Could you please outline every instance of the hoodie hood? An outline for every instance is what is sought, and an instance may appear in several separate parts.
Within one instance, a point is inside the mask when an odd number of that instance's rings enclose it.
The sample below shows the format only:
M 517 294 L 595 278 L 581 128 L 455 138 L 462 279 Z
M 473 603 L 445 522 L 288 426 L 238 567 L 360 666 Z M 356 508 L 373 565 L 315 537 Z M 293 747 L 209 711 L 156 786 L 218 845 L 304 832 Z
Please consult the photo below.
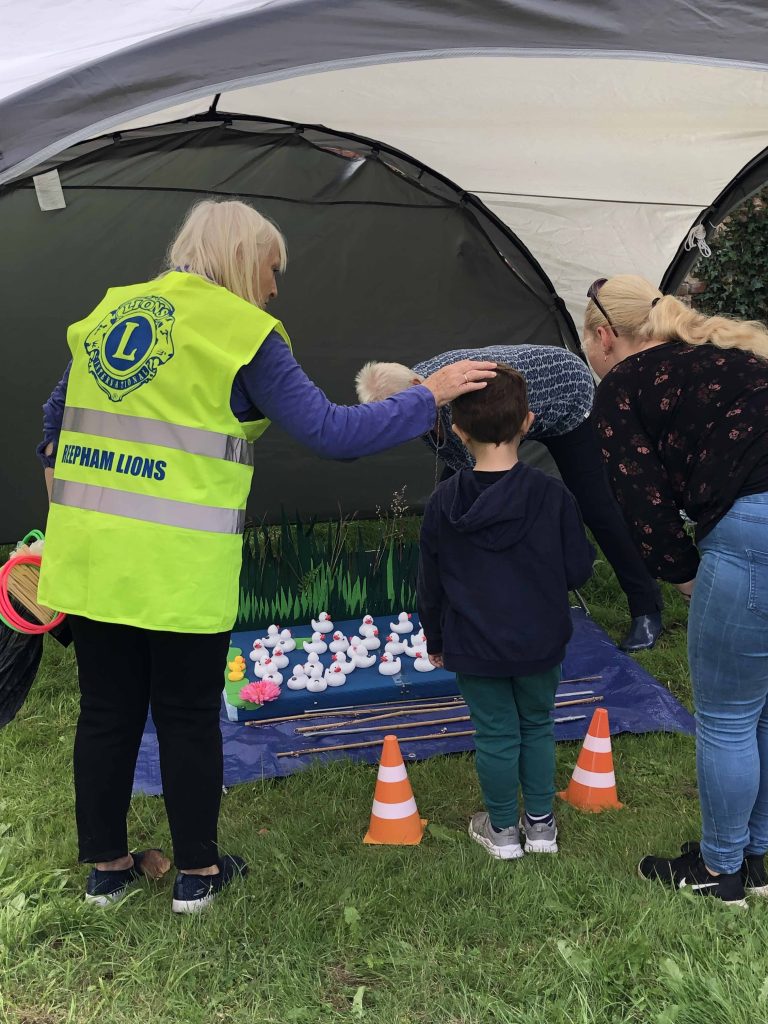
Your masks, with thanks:
M 456 474 L 443 484 L 441 508 L 453 527 L 479 547 L 492 551 L 500 551 L 510 548 L 524 540 L 538 517 L 547 489 L 534 485 L 536 473 L 523 463 L 519 463 L 492 483 L 482 487 L 474 470 L 465 469 Z

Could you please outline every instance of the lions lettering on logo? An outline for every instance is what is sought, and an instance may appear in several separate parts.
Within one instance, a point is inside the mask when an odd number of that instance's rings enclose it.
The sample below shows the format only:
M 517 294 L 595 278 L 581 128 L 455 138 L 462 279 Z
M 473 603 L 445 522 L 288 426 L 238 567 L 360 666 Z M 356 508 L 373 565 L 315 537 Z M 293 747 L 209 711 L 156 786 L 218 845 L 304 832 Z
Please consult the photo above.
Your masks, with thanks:
M 174 308 L 166 299 L 156 296 L 141 296 L 127 301 L 109 313 L 85 339 L 85 348 L 89 357 L 88 368 L 100 388 L 112 401 L 117 402 L 154 378 L 158 369 L 173 356 L 172 330 L 174 322 Z

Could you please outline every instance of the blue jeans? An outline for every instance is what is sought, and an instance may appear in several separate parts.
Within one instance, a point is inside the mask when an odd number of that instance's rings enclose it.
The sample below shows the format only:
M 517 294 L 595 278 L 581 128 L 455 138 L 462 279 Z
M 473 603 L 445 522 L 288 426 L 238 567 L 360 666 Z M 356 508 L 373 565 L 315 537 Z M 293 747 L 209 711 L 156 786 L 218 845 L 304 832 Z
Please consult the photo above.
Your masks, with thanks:
M 714 871 L 731 873 L 739 870 L 745 854 L 762 854 L 768 851 L 768 492 L 738 499 L 727 514 L 699 545 L 702 556 L 691 603 L 688 630 L 688 647 L 697 723 L 697 769 L 702 815 L 702 852 L 705 863 Z

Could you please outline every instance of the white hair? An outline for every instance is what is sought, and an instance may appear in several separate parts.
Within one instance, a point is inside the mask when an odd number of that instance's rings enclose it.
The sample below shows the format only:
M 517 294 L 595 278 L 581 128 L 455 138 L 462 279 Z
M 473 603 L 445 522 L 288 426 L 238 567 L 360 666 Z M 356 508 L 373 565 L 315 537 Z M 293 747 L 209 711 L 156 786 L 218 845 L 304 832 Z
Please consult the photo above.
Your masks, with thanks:
M 280 272 L 288 265 L 285 240 L 277 227 L 246 203 L 232 200 L 221 201 L 205 200 L 192 206 L 168 251 L 167 262 L 169 270 L 178 269 L 204 277 L 225 288 L 261 309 L 268 297 L 256 294 L 259 267 L 277 251 Z
M 355 383 L 358 400 L 362 403 L 381 401 L 412 386 L 415 380 L 424 380 L 422 376 L 403 364 L 392 362 L 380 362 L 372 361 L 365 364 L 357 374 L 355 379 Z

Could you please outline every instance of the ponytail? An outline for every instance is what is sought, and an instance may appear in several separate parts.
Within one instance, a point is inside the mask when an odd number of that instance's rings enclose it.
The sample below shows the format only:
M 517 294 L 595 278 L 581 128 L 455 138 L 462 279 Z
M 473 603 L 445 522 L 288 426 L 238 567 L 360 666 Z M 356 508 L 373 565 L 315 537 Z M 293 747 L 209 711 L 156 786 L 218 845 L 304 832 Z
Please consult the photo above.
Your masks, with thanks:
M 720 316 L 707 316 L 688 307 L 673 295 L 663 295 L 645 279 L 634 275 L 617 275 L 607 280 L 599 292 L 599 298 L 617 331 L 643 341 L 652 339 L 659 342 L 680 341 L 692 345 L 711 344 L 723 349 L 740 349 L 768 359 L 768 330 L 762 323 Z M 607 326 L 606 321 L 594 302 L 589 300 L 585 316 L 585 331 L 593 333 L 598 326 Z

